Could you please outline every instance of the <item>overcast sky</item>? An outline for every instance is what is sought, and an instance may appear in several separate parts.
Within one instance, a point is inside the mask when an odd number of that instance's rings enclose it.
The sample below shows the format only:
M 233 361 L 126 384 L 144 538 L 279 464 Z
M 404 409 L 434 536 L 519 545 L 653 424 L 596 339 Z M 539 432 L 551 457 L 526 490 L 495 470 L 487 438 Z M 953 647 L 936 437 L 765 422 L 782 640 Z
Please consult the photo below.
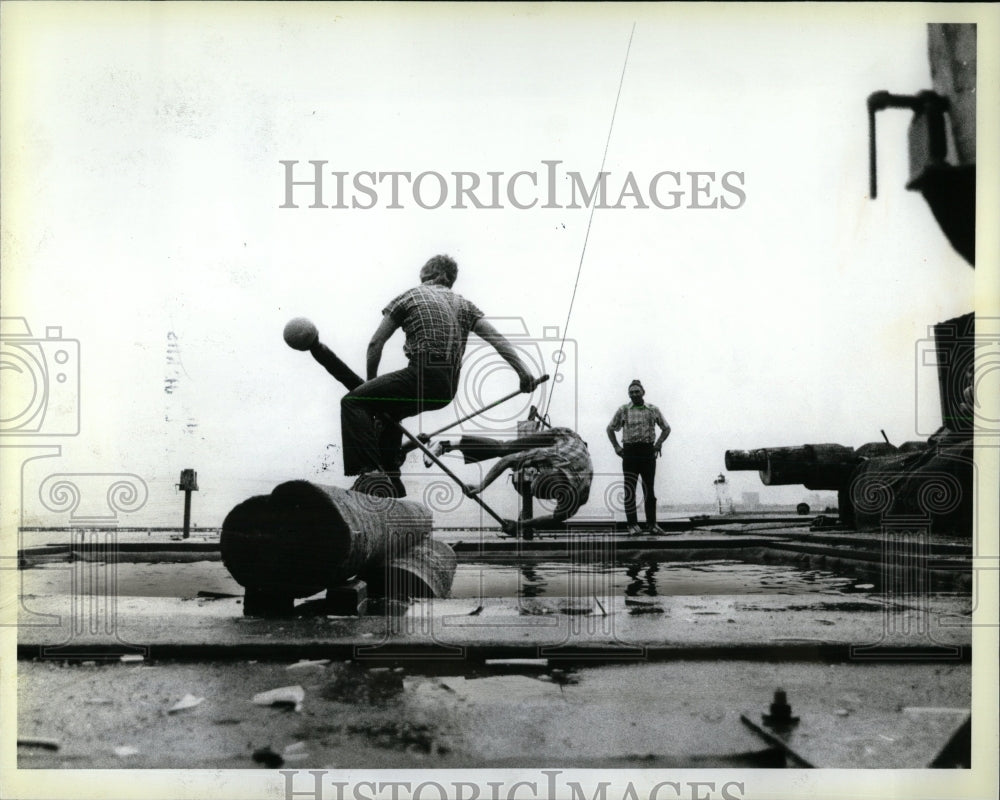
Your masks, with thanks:
M 24 318 L 40 340 L 51 325 L 79 344 L 79 384 L 50 384 L 51 426 L 79 405 L 79 435 L 19 438 L 17 444 L 61 446 L 60 454 L 25 466 L 24 524 L 62 524 L 68 516 L 44 507 L 37 489 L 52 473 L 134 474 L 148 487 L 148 501 L 121 524 L 180 525 L 181 500 L 174 487 L 182 467 L 199 471 L 194 523 L 217 526 L 233 504 L 291 478 L 343 485 L 338 403 L 343 391 L 308 355 L 290 350 L 280 338 L 284 322 L 297 315 L 314 319 L 326 343 L 363 374 L 365 347 L 388 300 L 416 283 L 419 266 L 434 253 L 450 253 L 461 266 L 455 289 L 520 338 L 554 375 L 552 356 L 567 336 L 561 380 L 488 416 L 482 424 L 508 432 L 530 403 L 548 405 L 553 424 L 571 425 L 589 442 L 598 478 L 587 514 L 604 512 L 605 487 L 621 470 L 603 430 L 635 377 L 674 428 L 657 469 L 661 503 L 711 502 L 725 449 L 831 442 L 857 447 L 886 435 L 895 443 L 927 437 L 939 423 L 936 377 L 919 356 L 932 324 L 973 310 L 975 273 L 948 245 L 919 194 L 907 191 L 906 111 L 885 111 L 878 117 L 879 198 L 868 200 L 866 96 L 879 89 L 905 94 L 931 88 L 925 19 L 908 6 L 881 17 L 837 10 L 589 6 L 475 7 L 291 4 L 86 4 L 3 7 L 3 316 Z M 411 430 L 431 430 L 517 387 L 516 376 L 483 359 L 472 337 L 464 393 L 451 408 L 408 422 Z M 421 208 L 408 183 L 395 209 L 383 182 L 376 202 L 350 186 L 364 172 L 438 173 L 452 184 L 441 208 Z M 312 208 L 312 188 L 294 187 L 295 208 L 286 208 L 285 161 L 296 161 L 296 179 L 311 176 L 310 160 L 326 161 L 325 201 L 334 206 L 334 172 L 345 172 L 345 197 L 372 208 Z M 638 189 L 617 208 L 569 208 L 570 171 L 592 184 L 605 159 L 612 206 L 631 174 Z M 500 175 L 500 208 L 455 208 L 454 171 Z M 760 491 L 763 502 L 795 502 L 808 492 L 800 487 L 767 489 L 754 473 L 732 473 L 731 492 Z M 557 161 L 558 202 L 520 177 L 512 204 L 506 183 L 520 170 L 546 181 L 546 161 Z M 478 515 L 475 505 L 455 501 L 436 511 L 437 524 L 462 524 Z M 682 190 L 678 208 L 659 208 L 649 196 L 649 182 L 663 171 L 680 174 L 680 187 L 661 177 L 659 202 Z M 514 492 L 502 481 L 485 496 L 503 513 L 514 512 Z M 410 497 L 423 499 L 429 472 L 411 455 Z M 382 371 L 403 365 L 401 332 L 388 343 Z M 418 198 L 432 206 L 441 190 L 431 175 Z M 714 173 L 702 194 L 692 192 L 690 172 Z M 451 465 L 469 480 L 479 472 L 456 461 Z

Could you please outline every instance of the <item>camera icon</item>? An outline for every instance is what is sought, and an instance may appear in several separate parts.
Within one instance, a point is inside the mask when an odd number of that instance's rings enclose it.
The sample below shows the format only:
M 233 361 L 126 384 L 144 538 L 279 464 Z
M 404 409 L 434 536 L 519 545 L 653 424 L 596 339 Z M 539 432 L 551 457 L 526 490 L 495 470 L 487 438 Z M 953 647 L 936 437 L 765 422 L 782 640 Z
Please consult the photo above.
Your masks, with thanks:
M 67 436 L 79 434 L 80 427 L 79 390 L 79 341 L 62 338 L 62 327 L 46 327 L 44 339 L 33 337 L 26 319 L 21 317 L 0 317 L 0 379 L 4 388 L 0 397 L 0 436 Z
M 521 394 L 463 422 L 458 429 L 465 434 L 479 435 L 504 434 L 516 429 L 518 421 L 527 419 L 533 405 L 542 413 L 548 408 L 554 392 L 570 402 L 568 409 L 561 407 L 558 425 L 577 428 L 577 395 L 578 365 L 576 340 L 562 339 L 559 326 L 544 326 L 541 336 L 532 336 L 523 317 L 488 317 L 489 321 L 509 342 L 534 376 L 550 375 L 549 380 L 541 385 L 531 394 Z M 477 344 L 470 341 L 464 358 L 460 385 L 453 404 L 459 419 L 478 411 L 516 387 L 510 367 L 492 346 L 485 343 Z
M 918 435 L 930 436 L 942 425 L 953 431 L 981 436 L 996 435 L 1000 429 L 995 410 L 984 403 L 986 392 L 977 388 L 985 384 L 1000 367 L 1000 319 L 976 317 L 971 314 L 931 326 L 930 337 L 917 341 L 915 352 L 915 430 Z

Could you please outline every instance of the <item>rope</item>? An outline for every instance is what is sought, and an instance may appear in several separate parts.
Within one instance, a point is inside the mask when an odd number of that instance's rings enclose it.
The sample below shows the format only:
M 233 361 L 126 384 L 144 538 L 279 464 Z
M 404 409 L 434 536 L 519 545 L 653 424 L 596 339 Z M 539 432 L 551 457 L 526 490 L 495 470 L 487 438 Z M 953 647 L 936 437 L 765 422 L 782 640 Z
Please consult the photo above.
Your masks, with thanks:
M 583 245 L 577 271 L 572 294 L 560 344 L 560 353 L 563 350 L 568 333 L 569 323 L 572 313 L 579 284 L 584 259 L 590 232 L 597 203 L 595 202 L 591 207 Z M 604 172 L 608 152 L 630 52 L 635 29 L 635 23 L 633 23 L 629 38 L 610 124 L 598 177 Z M 556 364 L 552 387 L 549 392 L 543 417 L 547 417 L 559 376 L 562 359 Z

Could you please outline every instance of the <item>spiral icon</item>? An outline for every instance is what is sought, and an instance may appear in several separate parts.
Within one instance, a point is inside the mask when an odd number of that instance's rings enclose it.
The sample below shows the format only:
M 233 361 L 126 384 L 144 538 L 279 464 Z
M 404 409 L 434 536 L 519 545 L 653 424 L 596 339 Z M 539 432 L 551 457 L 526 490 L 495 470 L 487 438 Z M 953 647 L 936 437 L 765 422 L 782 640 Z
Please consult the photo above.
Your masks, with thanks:
M 627 494 L 626 486 L 623 480 L 618 480 L 609 484 L 605 490 L 604 495 L 604 501 L 606 509 L 613 513 L 620 512 L 624 513 Z
M 126 475 L 109 486 L 106 496 L 108 507 L 117 512 L 131 513 L 140 509 L 145 505 L 148 496 L 148 490 L 144 481 L 136 475 Z
M 389 483 L 385 481 L 365 486 L 363 491 L 355 491 L 360 506 L 365 512 L 383 513 L 389 510 L 394 500 L 395 495 L 393 489 Z
M 918 505 L 921 510 L 931 514 L 944 514 L 954 511 L 960 504 L 963 491 L 960 483 L 954 476 L 947 473 L 934 473 L 920 475 L 922 482 L 918 492 Z
M 580 485 L 562 478 L 551 480 L 542 480 L 536 483 L 537 490 L 540 496 L 555 502 L 557 508 L 568 508 L 577 509 L 589 498 L 589 486 L 586 492 Z
M 74 513 L 81 501 L 81 491 L 75 482 L 67 479 L 65 475 L 53 475 L 46 479 L 39 488 L 39 497 L 42 503 L 48 510 L 59 513 L 67 512 Z
M 893 502 L 894 494 L 890 481 L 886 476 L 878 475 L 863 475 L 853 481 L 850 487 L 851 502 L 855 509 L 864 513 L 883 513 L 889 510 Z
M 434 480 L 425 487 L 422 497 L 422 503 L 433 511 L 448 513 L 458 508 L 464 495 L 460 493 L 452 482 L 441 480 Z

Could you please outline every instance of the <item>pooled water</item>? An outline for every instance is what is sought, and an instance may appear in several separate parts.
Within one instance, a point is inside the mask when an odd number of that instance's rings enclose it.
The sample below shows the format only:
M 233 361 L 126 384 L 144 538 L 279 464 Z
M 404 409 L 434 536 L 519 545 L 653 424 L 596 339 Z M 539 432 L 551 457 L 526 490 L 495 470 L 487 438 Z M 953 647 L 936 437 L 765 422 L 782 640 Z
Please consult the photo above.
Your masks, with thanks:
M 503 565 L 482 563 L 461 563 L 458 567 L 452 589 L 452 597 L 581 597 L 623 595 L 627 597 L 643 597 L 685 595 L 802 594 L 837 592 L 873 591 L 876 587 L 868 579 L 780 564 L 759 564 L 720 559 L 690 562 L 625 562 L 604 566 L 578 566 L 559 562 Z

